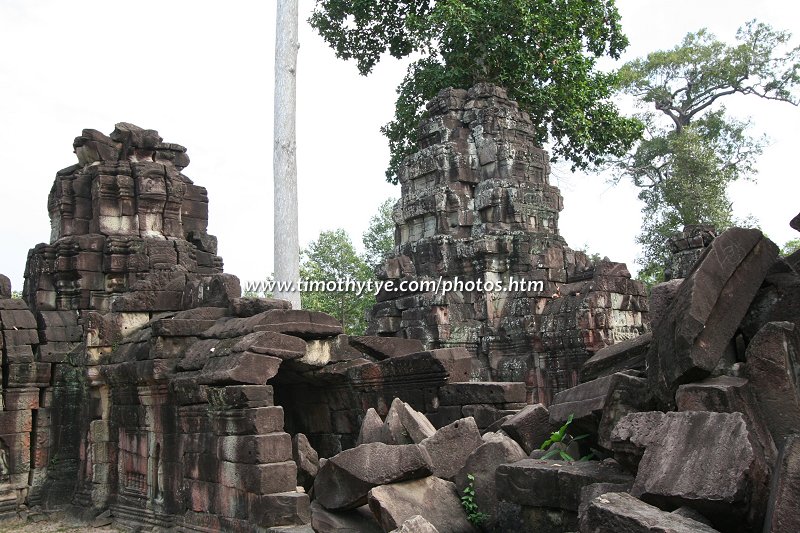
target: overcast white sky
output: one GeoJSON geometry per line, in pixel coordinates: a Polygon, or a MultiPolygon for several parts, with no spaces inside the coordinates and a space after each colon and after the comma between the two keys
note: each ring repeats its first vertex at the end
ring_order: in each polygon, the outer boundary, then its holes
{"type": "MultiPolygon", "coordinates": [[[[275,1],[140,0],[135,3],[103,0],[3,0],[0,4],[0,151],[3,166],[0,178],[0,272],[10,276],[15,290],[21,290],[27,249],[50,238],[46,201],[56,171],[76,162],[71,142],[86,127],[109,133],[120,120],[158,130],[165,140],[187,146],[192,163],[184,172],[197,183],[208,188],[210,199],[210,232],[218,236],[226,270],[245,280],[260,280],[272,271],[272,91],[275,1]]],[[[343,227],[358,245],[370,217],[385,198],[399,195],[399,189],[383,181],[389,151],[379,128],[391,118],[396,89],[406,65],[391,59],[380,64],[369,78],[360,77],[353,64],[340,61],[305,22],[313,7],[313,0],[301,0],[300,50],[298,64],[298,169],[301,247],[325,230],[343,227]]],[[[800,142],[800,109],[786,104],[741,98],[727,105],[739,117],[752,117],[756,132],[768,134],[772,142],[760,159],[758,183],[737,183],[732,193],[737,216],[754,215],[771,238],[780,244],[799,236],[787,223],[800,209],[797,152],[800,142]]],[[[728,0],[617,0],[631,45],[624,60],[676,45],[687,32],[706,27],[723,39],[732,39],[737,28],[752,17],[792,32],[800,43],[800,3],[795,0],[732,1],[728,0]]],[[[571,174],[566,168],[556,168],[552,181],[561,187],[566,206],[561,216],[561,232],[573,248],[584,247],[634,267],[640,218],[636,191],[626,185],[610,187],[603,176],[571,174]]]]}

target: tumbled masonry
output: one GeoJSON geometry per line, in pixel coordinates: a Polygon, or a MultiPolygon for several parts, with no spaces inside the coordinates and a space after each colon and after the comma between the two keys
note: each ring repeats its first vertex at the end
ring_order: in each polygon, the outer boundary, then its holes
{"type": "Polygon", "coordinates": [[[251,531],[257,528],[309,522],[309,496],[297,490],[297,466],[292,457],[291,436],[303,432],[323,458],[354,446],[363,416],[371,406],[384,417],[396,396],[417,407],[439,427],[471,415],[482,430],[526,405],[524,383],[472,383],[473,357],[462,347],[426,350],[417,340],[377,337],[347,337],[333,318],[320,313],[288,310],[286,302],[240,298],[239,279],[222,272],[222,260],[216,256],[216,238],[207,234],[207,194],[181,172],[188,162],[184,147],[164,142],[155,131],[120,122],[110,136],[88,129],[73,143],[80,163],[58,172],[47,204],[53,228],[50,244],[39,244],[29,252],[23,301],[12,299],[6,277],[0,284],[0,347],[3,357],[3,409],[0,413],[0,515],[13,516],[27,508],[67,508],[89,519],[110,509],[115,525],[124,527],[157,526],[186,531],[251,531]]]}

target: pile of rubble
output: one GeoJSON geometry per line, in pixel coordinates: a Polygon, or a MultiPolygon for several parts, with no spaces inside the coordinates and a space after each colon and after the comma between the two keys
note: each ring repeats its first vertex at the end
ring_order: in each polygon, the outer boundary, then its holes
{"type": "Polygon", "coordinates": [[[757,231],[734,228],[711,240],[686,278],[654,287],[654,333],[601,350],[583,369],[584,383],[556,395],[552,406],[530,405],[481,432],[470,416],[437,430],[411,407],[396,399],[383,421],[374,411],[367,414],[356,446],[323,462],[313,486],[312,525],[316,531],[390,531],[474,531],[459,501],[465,490],[474,490],[474,502],[485,515],[479,527],[485,531],[536,531],[540,533],[683,532],[701,533],[780,532],[800,530],[800,352],[800,251],[786,258],[777,258],[777,247],[757,231]],[[541,445],[556,431],[564,438],[553,436],[556,459],[544,460],[541,445]]]}

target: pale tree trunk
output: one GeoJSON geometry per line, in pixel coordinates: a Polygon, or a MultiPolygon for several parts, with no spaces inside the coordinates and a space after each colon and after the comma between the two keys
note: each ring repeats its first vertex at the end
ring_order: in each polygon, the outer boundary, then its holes
{"type": "MultiPolygon", "coordinates": [[[[299,253],[295,117],[296,113],[296,73],[298,44],[298,0],[277,0],[275,63],[274,120],[274,144],[273,161],[274,183],[274,275],[277,282],[296,282],[299,278],[299,253]]],[[[296,291],[275,291],[274,297],[291,301],[293,309],[300,309],[300,294],[296,291]]]]}

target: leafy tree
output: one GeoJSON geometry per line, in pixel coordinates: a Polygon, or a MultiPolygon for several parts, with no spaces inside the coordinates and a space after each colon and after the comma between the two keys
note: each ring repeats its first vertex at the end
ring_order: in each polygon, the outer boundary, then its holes
{"type": "Polygon", "coordinates": [[[389,198],[380,205],[377,213],[371,217],[368,228],[362,236],[362,242],[365,251],[364,255],[364,259],[367,264],[373,268],[381,263],[384,259],[394,248],[394,235],[395,225],[393,217],[393,208],[396,201],[394,198],[389,198]]]}
{"type": "MultiPolygon", "coordinates": [[[[356,252],[348,235],[343,229],[321,232],[317,240],[311,242],[301,253],[301,279],[308,281],[344,283],[350,280],[363,282],[373,278],[372,270],[356,252]]],[[[366,326],[365,319],[365,311],[373,305],[375,300],[371,292],[366,291],[360,295],[354,290],[327,290],[311,291],[307,290],[301,293],[302,308],[326,312],[335,317],[341,322],[346,333],[351,334],[363,334],[366,326]]]]}
{"type": "Polygon", "coordinates": [[[794,239],[787,241],[781,249],[780,254],[785,257],[799,250],[800,250],[800,239],[794,239]]]}
{"type": "Polygon", "coordinates": [[[704,29],[687,35],[681,44],[670,50],[653,52],[646,57],[625,64],[618,72],[621,90],[637,97],[639,105],[656,109],[637,116],[645,125],[644,136],[627,156],[616,161],[614,165],[640,189],[639,198],[644,201],[642,231],[637,240],[644,250],[638,261],[643,267],[641,274],[645,279],[659,280],[665,263],[665,239],[686,224],[715,224],[720,231],[732,224],[732,208],[727,196],[727,186],[738,179],[751,179],[756,172],[755,164],[766,138],[753,138],[747,132],[749,123],[736,120],[728,116],[720,100],[735,94],[749,95],[798,105],[792,90],[800,81],[800,47],[787,50],[790,33],[775,30],[764,24],[751,21],[738,30],[735,45],[726,45],[704,29]]]}
{"type": "Polygon", "coordinates": [[[396,183],[400,163],[415,147],[417,125],[423,116],[425,103],[445,87],[468,88],[478,82],[491,82],[506,88],[522,109],[530,113],[538,144],[553,142],[554,157],[569,160],[576,169],[603,162],[605,154],[622,156],[640,135],[642,127],[637,120],[623,117],[609,98],[616,81],[616,75],[595,71],[596,58],[607,55],[616,59],[629,42],[620,30],[619,15],[613,0],[598,2],[576,2],[565,0],[391,0],[377,2],[370,0],[317,0],[316,8],[310,20],[311,24],[334,49],[338,57],[355,60],[361,74],[368,75],[384,53],[399,58],[416,56],[399,88],[394,119],[381,130],[389,139],[391,159],[386,175],[388,182],[396,183]]]}

